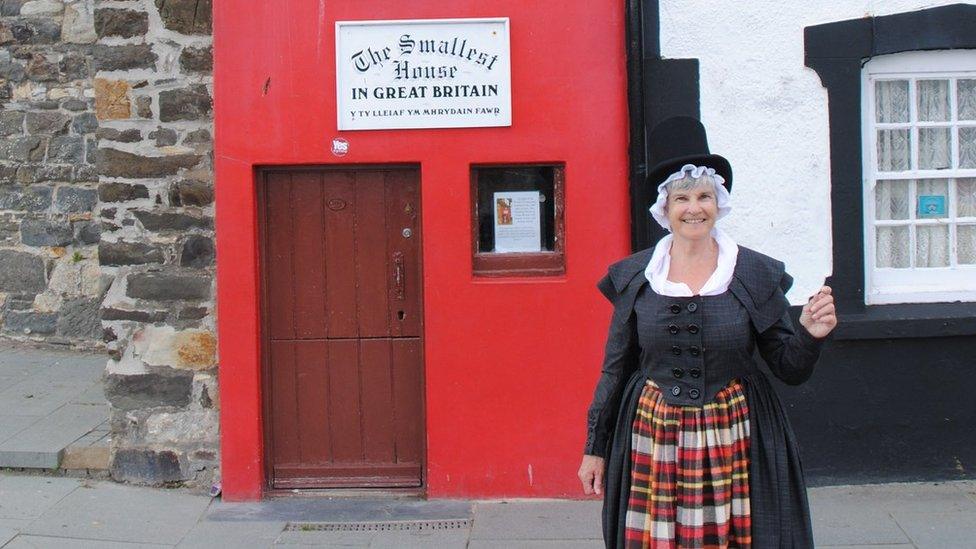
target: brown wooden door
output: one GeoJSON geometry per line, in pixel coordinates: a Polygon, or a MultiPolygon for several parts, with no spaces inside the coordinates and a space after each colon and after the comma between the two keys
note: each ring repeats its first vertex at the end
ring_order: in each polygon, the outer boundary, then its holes
{"type": "Polygon", "coordinates": [[[269,170],[263,174],[260,193],[263,284],[265,403],[270,482],[273,488],[373,487],[413,487],[422,486],[423,444],[422,316],[419,175],[416,169],[269,170]]]}

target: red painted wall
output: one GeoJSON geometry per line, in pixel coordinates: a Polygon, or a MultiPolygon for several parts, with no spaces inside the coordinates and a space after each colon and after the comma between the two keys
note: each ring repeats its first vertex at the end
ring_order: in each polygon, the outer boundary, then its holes
{"type": "Polygon", "coordinates": [[[611,261],[628,253],[626,72],[623,5],[616,1],[573,0],[559,3],[509,0],[391,2],[387,0],[301,1],[214,2],[214,55],[217,264],[223,490],[226,500],[259,499],[264,486],[259,348],[258,272],[254,166],[273,164],[328,164],[419,163],[421,170],[424,276],[428,497],[580,497],[576,474],[585,433],[585,412],[598,374],[610,308],[593,286],[611,261]],[[339,20],[457,18],[510,17],[513,118],[512,127],[338,132],[336,123],[334,23],[339,20]],[[564,161],[566,166],[566,276],[496,280],[475,279],[471,273],[469,170],[472,163],[564,161]],[[333,136],[348,139],[351,151],[340,159],[329,152],[333,136]]]}

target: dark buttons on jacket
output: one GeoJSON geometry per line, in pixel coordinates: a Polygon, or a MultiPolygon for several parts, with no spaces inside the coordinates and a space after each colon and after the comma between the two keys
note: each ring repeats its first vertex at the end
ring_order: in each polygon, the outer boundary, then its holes
{"type": "Polygon", "coordinates": [[[676,386],[672,387],[671,392],[673,396],[679,396],[681,392],[681,388],[679,386],[676,386]]]}
{"type": "Polygon", "coordinates": [[[678,304],[671,304],[669,308],[670,312],[674,314],[677,314],[681,312],[681,306],[678,304]]]}
{"type": "Polygon", "coordinates": [[[678,346],[673,346],[672,349],[672,353],[677,356],[680,355],[681,355],[681,348],[678,346]]]}
{"type": "Polygon", "coordinates": [[[700,330],[699,326],[695,324],[689,324],[686,329],[689,333],[693,334],[697,334],[700,330]]]}
{"type": "Polygon", "coordinates": [[[696,311],[698,307],[697,303],[693,302],[689,302],[687,305],[687,310],[690,312],[694,312],[696,311]]]}
{"type": "Polygon", "coordinates": [[[700,395],[700,391],[696,389],[692,389],[689,391],[689,395],[691,399],[698,399],[700,395]]]}
{"type": "Polygon", "coordinates": [[[669,332],[673,335],[675,335],[679,332],[679,328],[676,324],[672,324],[668,326],[668,328],[669,332]]]}
{"type": "Polygon", "coordinates": [[[684,370],[679,368],[672,368],[672,373],[675,378],[679,378],[683,377],[684,373],[684,370]]]}
{"type": "Polygon", "coordinates": [[[694,368],[689,371],[691,376],[694,378],[699,378],[701,375],[701,370],[697,368],[694,368]]]}
{"type": "Polygon", "coordinates": [[[696,357],[700,355],[700,351],[699,347],[695,346],[691,346],[690,348],[689,346],[689,351],[692,356],[696,356],[696,357]]]}

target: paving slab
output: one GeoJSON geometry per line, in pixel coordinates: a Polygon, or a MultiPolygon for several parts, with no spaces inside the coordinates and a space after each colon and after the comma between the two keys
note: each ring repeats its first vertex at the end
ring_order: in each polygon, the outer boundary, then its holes
{"type": "Polygon", "coordinates": [[[53,469],[58,467],[65,448],[104,422],[109,413],[108,405],[92,405],[66,404],[50,414],[36,421],[26,429],[0,443],[0,466],[11,467],[53,469]]]}
{"type": "Polygon", "coordinates": [[[106,368],[108,357],[101,355],[94,355],[81,354],[69,357],[59,356],[45,368],[45,375],[57,380],[86,382],[100,380],[106,368]]]}
{"type": "Polygon", "coordinates": [[[61,381],[41,376],[33,375],[21,382],[0,392],[0,416],[35,415],[46,415],[67,404],[80,395],[87,389],[89,384],[80,385],[77,381],[61,381]]]}
{"type": "Polygon", "coordinates": [[[808,489],[815,542],[816,546],[874,544],[905,544],[911,542],[873,492],[871,487],[829,487],[808,489]]]}
{"type": "Polygon", "coordinates": [[[343,522],[409,520],[434,520],[470,518],[472,514],[472,503],[466,500],[442,500],[390,499],[341,497],[325,498],[293,497],[289,498],[276,498],[265,501],[249,503],[239,503],[215,502],[208,512],[207,519],[217,521],[238,521],[245,520],[296,522],[343,522]]]}
{"type": "Polygon", "coordinates": [[[373,538],[373,532],[332,532],[310,531],[286,531],[281,533],[273,547],[287,547],[306,546],[338,548],[368,548],[373,538]]]}
{"type": "Polygon", "coordinates": [[[8,542],[19,534],[19,530],[16,530],[12,528],[0,527],[0,547],[2,547],[8,542]]]}
{"type": "Polygon", "coordinates": [[[377,532],[369,544],[370,549],[427,549],[431,548],[456,549],[465,549],[468,543],[469,529],[464,529],[453,530],[410,532],[377,532]]]}
{"type": "MultiPolygon", "coordinates": [[[[0,479],[0,518],[7,519],[32,519],[40,516],[72,492],[79,488],[84,482],[80,479],[30,476],[2,475],[0,479]]],[[[10,526],[8,523],[2,526],[10,526]]]]}
{"type": "Polygon", "coordinates": [[[44,416],[0,416],[0,443],[10,438],[23,431],[44,416]]]}
{"type": "Polygon", "coordinates": [[[255,522],[203,520],[196,524],[177,546],[180,549],[209,549],[221,547],[240,549],[265,549],[273,545],[286,526],[286,522],[253,521],[255,522]]]}
{"type": "Polygon", "coordinates": [[[935,549],[976,547],[976,512],[944,512],[940,513],[919,512],[911,514],[904,514],[897,519],[898,523],[918,549],[935,549]]]}
{"type": "Polygon", "coordinates": [[[4,549],[91,549],[95,548],[102,549],[135,549],[142,548],[147,549],[170,548],[170,545],[115,542],[107,540],[80,539],[48,536],[19,535],[8,544],[4,545],[4,549]]]}
{"type": "Polygon", "coordinates": [[[602,540],[601,514],[602,502],[596,501],[537,501],[521,500],[512,502],[481,502],[476,505],[474,524],[471,539],[493,540],[602,540]]]}
{"type": "Polygon", "coordinates": [[[137,487],[101,482],[77,489],[51,507],[25,529],[24,533],[32,535],[133,542],[140,543],[158,543],[172,546],[180,542],[192,529],[204,513],[211,498],[180,491],[137,487]]]}
{"type": "Polygon", "coordinates": [[[106,404],[107,401],[104,395],[104,386],[102,381],[100,379],[92,383],[80,393],[69,401],[69,403],[80,404],[106,404]]]}
{"type": "Polygon", "coordinates": [[[501,547],[509,549],[604,549],[604,545],[602,540],[506,540],[503,545],[496,540],[473,540],[467,545],[468,549],[497,549],[501,547]]]}

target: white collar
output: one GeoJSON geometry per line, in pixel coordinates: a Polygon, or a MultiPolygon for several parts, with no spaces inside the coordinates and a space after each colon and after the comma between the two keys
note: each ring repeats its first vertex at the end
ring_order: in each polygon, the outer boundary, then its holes
{"type": "MultiPolygon", "coordinates": [[[[690,297],[694,295],[686,284],[667,280],[670,267],[670,251],[673,238],[673,234],[668,234],[658,242],[646,269],[645,274],[654,292],[660,295],[675,297],[690,297]]],[[[738,253],[738,246],[732,238],[718,227],[714,227],[710,233],[716,241],[719,250],[716,269],[700,290],[698,295],[705,296],[719,295],[727,290],[732,278],[738,253]]]]}

